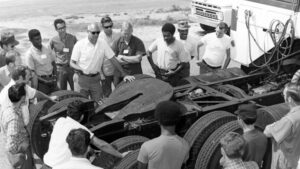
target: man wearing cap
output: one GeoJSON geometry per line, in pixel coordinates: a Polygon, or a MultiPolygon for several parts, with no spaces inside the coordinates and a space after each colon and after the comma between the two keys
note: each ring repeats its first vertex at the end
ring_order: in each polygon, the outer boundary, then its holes
{"type": "Polygon", "coordinates": [[[200,67],[200,74],[204,73],[213,72],[219,69],[226,69],[230,61],[230,46],[234,47],[234,42],[226,33],[229,29],[228,25],[224,22],[220,22],[217,26],[216,28],[216,32],[210,33],[206,35],[202,38],[199,46],[201,46],[206,45],[205,50],[203,57],[199,60],[198,64],[200,67]]]}
{"type": "Polygon", "coordinates": [[[126,73],[130,75],[140,74],[144,73],[142,71],[141,62],[142,58],[146,53],[144,45],[142,41],[137,37],[133,35],[132,36],[133,31],[133,27],[131,23],[127,21],[126,21],[122,23],[121,32],[121,37],[117,40],[115,42],[112,47],[112,48],[116,55],[119,62],[121,63],[122,67],[126,73]]]}
{"type": "Polygon", "coordinates": [[[262,166],[263,158],[266,152],[267,144],[267,138],[262,132],[258,130],[254,127],[254,123],[256,122],[257,116],[257,109],[255,104],[250,103],[248,104],[243,104],[239,106],[237,111],[234,113],[237,114],[237,119],[240,126],[242,127],[243,131],[243,136],[246,142],[246,147],[245,151],[243,155],[243,160],[246,161],[255,161],[260,167],[262,166]]]}
{"type": "MultiPolygon", "coordinates": [[[[2,67],[6,65],[5,56],[7,52],[11,50],[15,50],[15,45],[16,47],[19,43],[20,42],[16,40],[14,34],[10,32],[5,32],[1,34],[1,38],[0,45],[2,49],[2,51],[0,53],[0,67],[2,67]]],[[[21,64],[21,60],[19,52],[16,59],[19,66],[21,64]]]]}
{"type": "Polygon", "coordinates": [[[36,88],[46,94],[49,94],[53,92],[57,89],[57,72],[55,60],[56,59],[55,54],[52,50],[46,47],[42,44],[42,40],[40,31],[36,29],[33,29],[28,32],[29,39],[32,44],[32,45],[27,52],[25,58],[26,56],[26,61],[27,65],[35,74],[36,75],[33,82],[33,87],[36,88]]]}
{"type": "Polygon", "coordinates": [[[18,54],[16,51],[8,51],[6,54],[5,59],[6,65],[0,68],[0,92],[3,88],[3,87],[9,83],[11,79],[11,74],[13,70],[14,70],[16,65],[15,64],[16,58],[18,54]]]}
{"type": "Polygon", "coordinates": [[[59,89],[63,90],[67,90],[67,85],[68,83],[72,91],[73,89],[74,91],[74,85],[73,80],[74,70],[69,66],[71,56],[73,49],[74,46],[77,41],[76,37],[66,31],[66,24],[64,20],[62,19],[57,19],[54,21],[54,25],[56,32],[57,30],[58,35],[52,38],[50,41],[49,45],[51,49],[55,52],[56,56],[56,62],[58,74],[57,80],[59,89]]]}
{"type": "Polygon", "coordinates": [[[179,121],[181,116],[185,110],[182,106],[175,102],[169,101],[163,101],[156,106],[155,111],[155,117],[158,121],[160,125],[161,131],[161,135],[158,137],[148,141],[142,144],[137,160],[138,160],[138,169],[180,169],[187,160],[189,156],[189,146],[186,140],[182,138],[175,133],[175,126],[179,121]]]}
{"type": "MultiPolygon", "coordinates": [[[[116,86],[119,79],[119,77],[114,78],[115,72],[115,68],[109,59],[104,58],[102,69],[103,75],[101,82],[102,83],[103,93],[105,97],[107,97],[111,94],[112,90],[112,82],[116,86]]],[[[121,34],[113,30],[113,23],[112,19],[108,16],[106,16],[101,19],[101,24],[103,31],[100,33],[99,38],[101,38],[105,40],[109,45],[111,47],[116,40],[120,38],[121,34]]]]}
{"type": "Polygon", "coordinates": [[[89,96],[96,101],[100,101],[103,97],[102,88],[100,84],[100,73],[102,70],[103,62],[104,58],[109,59],[112,63],[120,72],[125,81],[133,81],[134,77],[126,74],[117,60],[114,53],[108,44],[102,38],[98,38],[100,32],[100,28],[97,22],[92,24],[88,25],[88,37],[83,39],[79,41],[75,44],[71,58],[70,66],[74,68],[76,72],[73,77],[74,81],[74,89],[88,97],[89,96]]]}
{"type": "Polygon", "coordinates": [[[162,32],[163,38],[159,38],[154,41],[150,46],[147,53],[149,62],[155,73],[156,77],[169,83],[173,86],[177,86],[180,85],[182,79],[189,76],[189,53],[185,50],[184,46],[180,41],[175,39],[174,34],[176,29],[174,25],[170,23],[167,23],[162,26],[162,32]],[[152,53],[157,51],[157,65],[153,63],[152,54],[152,53]]]}

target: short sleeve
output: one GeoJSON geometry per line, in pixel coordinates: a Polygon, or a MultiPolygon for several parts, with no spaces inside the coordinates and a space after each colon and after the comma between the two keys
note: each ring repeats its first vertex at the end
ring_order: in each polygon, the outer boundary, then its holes
{"type": "Polygon", "coordinates": [[[143,163],[147,164],[149,162],[148,153],[145,146],[145,142],[141,147],[140,151],[139,152],[137,160],[143,163]]]}
{"type": "Polygon", "coordinates": [[[74,122],[73,126],[75,127],[73,128],[80,128],[85,130],[89,132],[90,133],[90,137],[91,139],[94,135],[94,133],[93,133],[87,128],[83,125],[82,125],[78,122],[76,121],[72,121],[74,122]]]}
{"type": "Polygon", "coordinates": [[[140,55],[138,54],[144,55],[146,53],[144,44],[141,40],[137,38],[137,39],[136,43],[137,47],[136,55],[140,55]]]}
{"type": "Polygon", "coordinates": [[[29,99],[33,99],[35,97],[37,90],[33,88],[28,85],[26,85],[26,89],[27,95],[29,99]]]}
{"type": "Polygon", "coordinates": [[[185,49],[183,44],[179,42],[178,45],[178,49],[177,47],[178,51],[177,49],[178,55],[178,59],[179,57],[180,62],[189,62],[190,59],[189,54],[186,49],[185,49]]]}
{"type": "Polygon", "coordinates": [[[200,40],[200,42],[204,43],[202,44],[207,44],[208,35],[210,34],[203,36],[200,40]]]}
{"type": "Polygon", "coordinates": [[[232,38],[228,36],[226,36],[226,49],[230,49],[231,45],[232,38]]]}
{"type": "Polygon", "coordinates": [[[153,53],[153,52],[157,50],[158,40],[157,38],[154,42],[151,42],[153,43],[149,46],[148,50],[153,53]]]}
{"type": "Polygon", "coordinates": [[[114,51],[112,49],[107,43],[107,42],[103,40],[103,43],[102,44],[104,49],[105,55],[106,58],[109,59],[113,58],[115,55],[114,51]]]}
{"type": "Polygon", "coordinates": [[[119,51],[118,47],[119,41],[121,37],[120,37],[114,41],[111,47],[111,48],[117,57],[118,54],[119,56],[119,51]]]}
{"type": "Polygon", "coordinates": [[[25,55],[26,60],[25,64],[30,68],[28,69],[35,70],[35,66],[33,57],[30,51],[30,48],[28,52],[27,50],[26,57],[25,55]]]}
{"type": "Polygon", "coordinates": [[[80,50],[80,41],[76,42],[76,44],[74,46],[71,57],[71,60],[74,61],[78,62],[80,57],[80,53],[81,55],[80,50]]]}
{"type": "Polygon", "coordinates": [[[287,137],[291,134],[292,134],[292,123],[288,118],[284,117],[282,119],[278,121],[266,126],[264,133],[269,133],[274,138],[277,143],[280,143],[287,137]]]}

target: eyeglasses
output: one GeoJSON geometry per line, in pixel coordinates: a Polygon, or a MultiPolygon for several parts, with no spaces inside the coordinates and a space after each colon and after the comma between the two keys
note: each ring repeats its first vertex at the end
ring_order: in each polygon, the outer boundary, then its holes
{"type": "Polygon", "coordinates": [[[99,36],[100,32],[101,31],[98,31],[94,32],[89,32],[93,35],[94,35],[98,34],[99,36]]]}
{"type": "Polygon", "coordinates": [[[108,29],[114,27],[111,25],[109,26],[102,26],[106,29],[108,29]]]}
{"type": "Polygon", "coordinates": [[[57,30],[62,30],[66,29],[66,26],[62,26],[64,27],[57,28],[57,30]]]}

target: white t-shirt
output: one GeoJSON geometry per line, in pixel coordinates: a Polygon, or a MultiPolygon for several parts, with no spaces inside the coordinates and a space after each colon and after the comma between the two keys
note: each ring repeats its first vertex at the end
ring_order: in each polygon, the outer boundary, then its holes
{"type": "MultiPolygon", "coordinates": [[[[29,125],[28,124],[30,120],[29,109],[29,100],[34,98],[36,94],[37,90],[33,88],[32,88],[28,85],[26,85],[26,89],[25,87],[26,93],[25,103],[26,104],[22,105],[22,110],[23,120],[25,125],[29,125]]],[[[0,112],[8,106],[10,106],[12,103],[9,98],[8,93],[9,88],[17,83],[12,79],[11,79],[9,83],[4,87],[0,94],[0,103],[1,107],[0,108],[0,112]]]]}
{"type": "Polygon", "coordinates": [[[99,35],[98,39],[101,38],[105,40],[111,48],[113,44],[119,37],[120,39],[121,33],[118,33],[114,31],[112,31],[112,33],[111,37],[106,36],[105,32],[103,31],[101,31],[99,35]]]}
{"type": "Polygon", "coordinates": [[[183,163],[188,159],[189,155],[189,146],[186,140],[185,140],[177,135],[169,136],[162,135],[158,137],[148,141],[144,143],[141,147],[137,160],[143,163],[147,163],[148,165],[148,169],[180,169],[183,163]]]}
{"type": "Polygon", "coordinates": [[[74,129],[78,129],[80,128],[84,129],[90,133],[92,138],[94,134],[89,131],[86,127],[82,125],[78,122],[69,117],[63,118],[65,117],[60,117],[56,122],[53,128],[50,141],[49,144],[48,152],[44,155],[44,163],[51,167],[54,167],[68,161],[72,156],[71,152],[66,141],[66,139],[70,131],[74,129]]]}
{"type": "Polygon", "coordinates": [[[198,56],[198,52],[197,48],[199,43],[199,41],[197,41],[197,39],[192,36],[188,35],[186,40],[184,40],[180,39],[179,35],[177,39],[184,44],[184,46],[187,52],[189,53],[190,57],[189,59],[191,60],[191,56],[197,57],[198,56]]]}
{"type": "Polygon", "coordinates": [[[111,48],[104,39],[100,38],[98,38],[96,45],[93,45],[93,44],[89,42],[88,37],[77,42],[74,47],[73,50],[71,58],[72,61],[76,61],[78,65],[82,68],[84,73],[87,74],[95,74],[99,72],[101,72],[102,67],[104,58],[110,59],[115,55],[111,48]]]}
{"type": "Polygon", "coordinates": [[[53,167],[53,169],[102,169],[102,168],[92,165],[89,160],[85,158],[81,158],[71,157],[68,161],[60,165],[53,167]]]}
{"type": "Polygon", "coordinates": [[[226,50],[229,49],[230,49],[231,43],[231,39],[228,35],[224,34],[225,35],[221,38],[217,38],[216,33],[214,32],[212,33],[210,33],[204,36],[201,40],[202,43],[206,44],[205,52],[203,56],[203,60],[205,60],[205,62],[211,66],[216,67],[222,66],[223,63],[225,58],[226,58],[226,50]]]}
{"type": "Polygon", "coordinates": [[[172,44],[168,45],[167,44],[164,40],[163,38],[158,38],[160,39],[157,39],[150,45],[149,50],[152,53],[157,50],[157,66],[161,69],[169,70],[172,69],[176,68],[179,63],[184,62],[189,62],[189,55],[187,51],[185,50],[184,46],[179,40],[175,40],[172,44]]]}

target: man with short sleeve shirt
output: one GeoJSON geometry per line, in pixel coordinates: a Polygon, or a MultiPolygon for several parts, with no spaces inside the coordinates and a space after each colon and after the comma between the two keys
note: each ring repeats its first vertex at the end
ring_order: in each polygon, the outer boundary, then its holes
{"type": "Polygon", "coordinates": [[[185,49],[183,44],[179,41],[175,39],[174,34],[176,29],[174,25],[170,23],[163,24],[162,30],[163,38],[156,39],[150,46],[148,50],[148,58],[149,62],[153,69],[155,73],[156,77],[169,83],[173,86],[181,85],[181,80],[184,78],[189,76],[189,54],[185,49]],[[157,51],[157,65],[155,65],[152,59],[152,53],[157,51]]]}
{"type": "Polygon", "coordinates": [[[59,34],[51,39],[49,44],[51,49],[55,52],[56,56],[56,62],[58,74],[57,80],[59,89],[63,90],[67,90],[67,85],[68,83],[72,91],[73,89],[74,91],[74,86],[73,79],[74,71],[70,66],[69,64],[74,45],[77,41],[76,37],[75,36],[71,34],[66,32],[66,24],[64,20],[60,19],[56,19],[54,22],[54,26],[56,30],[59,34]]]}
{"type": "Polygon", "coordinates": [[[74,80],[74,89],[88,97],[89,96],[96,101],[100,101],[103,97],[102,88],[100,84],[101,76],[100,78],[100,73],[102,70],[103,61],[105,57],[110,60],[115,67],[121,72],[125,80],[133,81],[135,77],[129,76],[125,76],[127,75],[124,71],[121,66],[118,62],[114,57],[114,53],[108,44],[102,38],[98,38],[100,31],[99,24],[95,23],[88,26],[88,37],[79,41],[75,44],[71,58],[70,64],[76,71],[73,78],[74,80]]]}
{"type": "Polygon", "coordinates": [[[222,22],[218,24],[216,28],[216,32],[210,33],[206,35],[201,39],[200,46],[206,45],[205,51],[203,56],[198,63],[200,67],[200,74],[204,73],[213,72],[219,69],[226,69],[230,61],[230,47],[233,46],[234,48],[234,43],[231,39],[226,33],[229,29],[227,24],[223,22],[222,22]]]}
{"type": "Polygon", "coordinates": [[[28,34],[30,40],[32,44],[31,48],[27,51],[26,55],[27,65],[31,70],[35,72],[37,79],[34,79],[33,87],[34,87],[46,94],[49,94],[53,92],[57,89],[56,78],[57,73],[56,70],[55,57],[55,53],[51,50],[43,45],[41,36],[40,31],[36,29],[31,29],[28,34]]]}
{"type": "Polygon", "coordinates": [[[122,36],[113,44],[112,48],[114,51],[116,55],[118,60],[121,64],[126,73],[130,75],[140,74],[144,73],[142,71],[141,62],[142,58],[146,53],[144,45],[142,41],[137,37],[133,35],[132,36],[133,29],[132,24],[129,22],[124,22],[122,25],[121,32],[122,36]]]}

